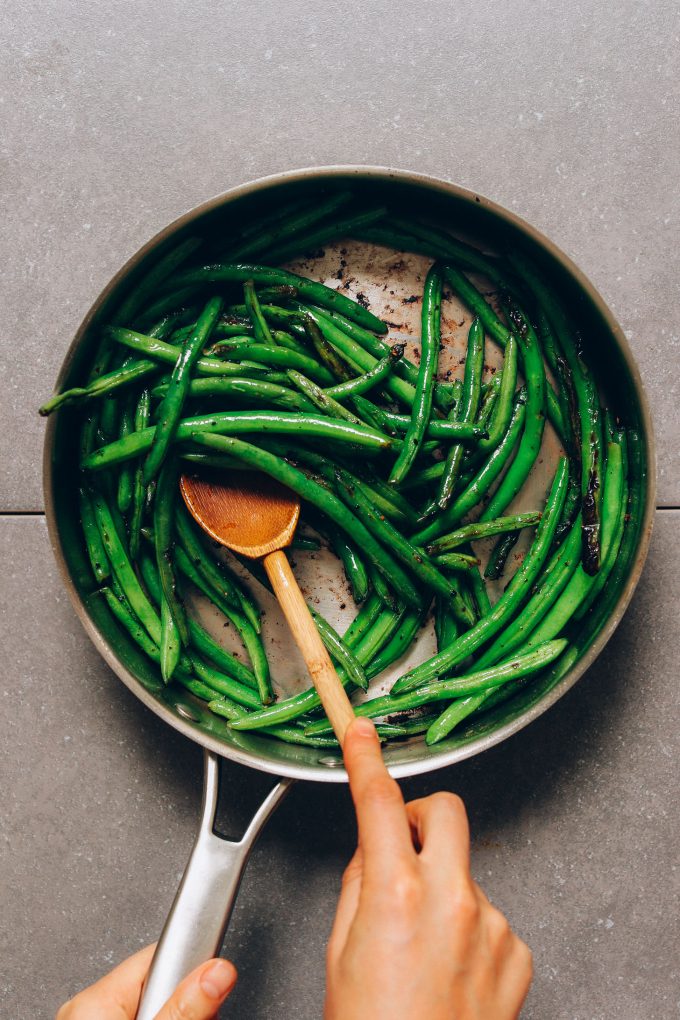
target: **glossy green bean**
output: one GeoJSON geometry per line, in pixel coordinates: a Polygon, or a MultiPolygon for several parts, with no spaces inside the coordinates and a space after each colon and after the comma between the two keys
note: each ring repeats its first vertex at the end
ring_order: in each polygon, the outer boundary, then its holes
{"type": "MultiPolygon", "coordinates": [[[[302,395],[289,388],[261,379],[230,377],[208,377],[191,380],[188,396],[194,399],[209,397],[243,398],[255,405],[260,404],[275,408],[306,413],[315,413],[315,405],[302,395]]],[[[152,391],[154,397],[162,397],[166,391],[166,385],[159,385],[152,391]]]]}
{"type": "Polygon", "coordinates": [[[397,486],[404,481],[418,454],[423,442],[431,413],[434,386],[441,340],[441,317],[442,279],[438,268],[435,264],[429,271],[425,281],[422,306],[421,356],[410,423],[405,435],[400,453],[390,473],[389,480],[390,484],[397,486]]]}
{"type": "Polygon", "coordinates": [[[423,550],[417,548],[396,529],[389,521],[385,520],[373,506],[362,485],[357,480],[339,467],[336,474],[343,496],[350,508],[378,541],[393,553],[423,585],[432,590],[444,595],[451,600],[451,607],[457,617],[464,623],[471,623],[469,616],[456,591],[431,562],[423,550]]]}
{"type": "Polygon", "coordinates": [[[495,544],[485,568],[484,575],[487,579],[496,580],[503,576],[508,559],[519,538],[519,533],[515,531],[501,536],[495,544]]]}
{"type": "Polygon", "coordinates": [[[248,263],[222,264],[207,266],[176,275],[168,281],[168,286],[177,289],[196,284],[213,284],[241,282],[251,279],[258,284],[272,285],[283,284],[295,287],[303,299],[311,302],[320,307],[338,311],[344,316],[367,329],[381,334],[387,331],[385,324],[361,305],[335,290],[282,269],[248,263]]]}
{"type": "Polygon", "coordinates": [[[487,521],[501,515],[524,484],[538,456],[544,431],[546,379],[541,353],[533,327],[518,308],[512,308],[509,313],[519,340],[522,356],[527,394],[524,423],[524,428],[517,452],[508,470],[481,515],[481,521],[487,521]]]}
{"type": "Polygon", "coordinates": [[[449,508],[410,538],[414,545],[425,545],[444,534],[459,523],[465,515],[477,505],[503,470],[514,453],[524,420],[525,406],[521,396],[516,400],[512,418],[502,442],[490,454],[483,466],[449,508]]]}
{"type": "MultiPolygon", "coordinates": [[[[187,418],[179,423],[175,435],[177,442],[189,440],[197,442],[199,436],[206,436],[210,434],[268,432],[303,435],[356,445],[369,450],[389,449],[393,441],[365,426],[353,425],[314,415],[303,415],[297,412],[261,412],[220,412],[212,415],[187,418]]],[[[153,429],[147,429],[129,436],[123,441],[115,441],[93,452],[82,460],[82,468],[95,471],[140,455],[149,447],[153,439],[153,429]]],[[[218,443],[216,449],[222,449],[218,443]]]]}
{"type": "Polygon", "coordinates": [[[111,572],[109,559],[97,523],[90,495],[85,486],[80,486],[79,491],[79,508],[81,524],[87,552],[95,579],[100,584],[108,579],[111,572]]]}
{"type": "Polygon", "coordinates": [[[293,209],[290,213],[279,218],[274,217],[259,230],[251,232],[228,253],[231,261],[241,260],[248,257],[266,255],[269,259],[269,250],[274,246],[295,237],[348,203],[353,196],[350,190],[343,190],[330,195],[323,201],[311,203],[293,209]]]}
{"type": "Polygon", "coordinates": [[[238,362],[242,357],[250,361],[288,370],[292,369],[305,374],[323,386],[331,385],[334,379],[330,372],[312,358],[297,351],[272,345],[268,346],[234,338],[217,341],[210,349],[210,354],[220,357],[224,356],[238,362]]]}
{"type": "MultiPolygon", "coordinates": [[[[182,348],[159,339],[133,330],[119,327],[108,326],[103,330],[105,337],[148,357],[165,364],[176,365],[182,353],[182,348]]],[[[197,375],[218,376],[244,376],[244,363],[237,364],[210,357],[199,357],[194,366],[197,375]]],[[[263,377],[268,375],[267,365],[256,365],[248,368],[248,374],[258,373],[263,377]]]]}
{"type": "Polygon", "coordinates": [[[101,494],[96,491],[92,493],[92,505],[100,535],[115,577],[132,609],[156,646],[160,647],[161,635],[160,619],[149,601],[138,580],[118,533],[109,507],[101,494]]]}
{"type": "MultiPolygon", "coordinates": [[[[143,479],[143,467],[140,462],[134,469],[132,489],[132,505],[130,517],[129,536],[129,544],[131,559],[135,560],[138,554],[140,545],[140,532],[142,521],[146,494],[143,479]]],[[[138,433],[149,426],[151,415],[151,396],[149,390],[145,388],[140,394],[135,411],[134,424],[134,431],[138,433]]]]}
{"type": "MultiPolygon", "coordinates": [[[[222,308],[222,298],[210,298],[197,323],[195,331],[187,341],[173,370],[168,389],[157,411],[157,423],[154,429],[153,439],[143,469],[143,479],[145,486],[156,477],[164,461],[178,426],[191,379],[191,373],[208,339],[222,308]]],[[[182,629],[179,620],[175,617],[178,626],[182,629]]]]}
{"type": "MultiPolygon", "coordinates": [[[[186,612],[179,596],[173,567],[174,527],[175,509],[178,492],[178,472],[175,462],[165,462],[158,478],[153,510],[154,543],[157,565],[165,602],[175,624],[182,644],[186,646],[189,642],[189,632],[186,612]]],[[[161,639],[161,651],[165,641],[161,639]]]]}
{"type": "MultiPolygon", "coordinates": [[[[449,415],[460,424],[473,424],[478,411],[481,393],[482,375],[484,364],[484,331],[480,320],[476,317],[470,326],[461,397],[461,401],[449,415]]],[[[435,503],[439,510],[446,510],[452,499],[454,487],[459,474],[464,454],[464,447],[458,443],[453,443],[448,451],[435,503]]]]}
{"type": "Polygon", "coordinates": [[[528,553],[503,594],[498,600],[490,613],[443,651],[402,676],[393,687],[393,693],[399,693],[420,685],[448,672],[488,640],[513,617],[526,599],[547,555],[557,525],[564,500],[568,481],[568,466],[565,458],[561,458],[558,465],[540,524],[528,553]]]}
{"type": "Polygon", "coordinates": [[[435,556],[453,549],[468,542],[484,539],[492,536],[535,526],[539,523],[542,515],[540,511],[529,512],[504,516],[485,522],[477,521],[462,527],[438,539],[425,548],[429,555],[435,556]]]}
{"type": "Polygon", "coordinates": [[[361,395],[376,387],[386,379],[392,371],[396,363],[401,359],[405,348],[403,344],[394,344],[389,353],[376,363],[374,367],[357,377],[325,389],[327,395],[339,400],[352,396],[361,395]]]}
{"type": "Polygon", "coordinates": [[[268,262],[276,263],[287,262],[334,240],[351,236],[355,231],[371,224],[381,217],[385,211],[385,206],[376,206],[350,215],[346,215],[321,224],[315,229],[293,238],[288,242],[267,251],[268,262]]]}
{"type": "MultiPolygon", "coordinates": [[[[546,643],[527,655],[517,657],[488,669],[467,673],[460,677],[436,681],[404,694],[382,696],[363,703],[354,709],[356,716],[375,718],[391,717],[401,712],[410,711],[437,701],[448,701],[487,691],[522,676],[534,673],[544,668],[556,659],[569,643],[565,640],[557,640],[546,643]]],[[[314,722],[305,728],[307,735],[319,735],[331,728],[326,719],[314,722]]]]}

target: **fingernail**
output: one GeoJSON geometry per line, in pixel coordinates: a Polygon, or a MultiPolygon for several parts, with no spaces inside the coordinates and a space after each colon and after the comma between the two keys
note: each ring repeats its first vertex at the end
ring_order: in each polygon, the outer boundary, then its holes
{"type": "Polygon", "coordinates": [[[222,1000],[234,983],[235,975],[233,966],[225,960],[217,960],[201,974],[200,985],[204,993],[210,998],[217,1000],[222,1000]]]}
{"type": "Polygon", "coordinates": [[[375,737],[376,733],[374,725],[370,719],[363,717],[357,717],[353,723],[352,726],[354,732],[361,737],[375,737]]]}

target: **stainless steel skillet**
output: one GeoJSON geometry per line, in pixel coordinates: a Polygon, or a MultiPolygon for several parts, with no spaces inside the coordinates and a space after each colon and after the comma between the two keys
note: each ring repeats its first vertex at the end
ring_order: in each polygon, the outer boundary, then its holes
{"type": "MultiPolygon", "coordinates": [[[[385,749],[385,760],[395,777],[414,775],[457,762],[495,745],[539,716],[566,692],[592,663],[620,621],[640,575],[647,552],[654,508],[655,482],[654,444],[649,410],[637,370],[624,335],[597,292],[563,253],[528,224],[481,196],[447,183],[404,171],[362,167],[331,167],[294,171],[241,186],[193,210],[159,233],[125,265],[92,306],[72,343],[59,376],[58,387],[79,383],[92,357],[98,327],[137,279],[171,246],[187,234],[206,233],[217,239],[252,218],[297,198],[321,196],[331,186],[347,184],[363,196],[386,202],[442,225],[493,250],[519,246],[536,260],[569,307],[610,405],[629,424],[639,428],[644,444],[644,464],[634,483],[639,487],[640,507],[636,539],[613,609],[602,617],[577,663],[556,683],[550,671],[510,701],[430,749],[419,736],[385,749]]],[[[49,533],[64,580],[76,610],[94,644],[119,677],[153,712],[205,748],[204,804],[197,840],[159,945],[138,1017],[151,1020],[178,981],[193,967],[219,949],[247,856],[259,831],[294,779],[344,783],[346,776],[337,757],[314,749],[278,744],[266,737],[231,732],[186,690],[164,687],[152,666],[117,627],[101,599],[93,597],[93,584],[80,538],[76,498],[76,412],[65,407],[48,422],[44,461],[44,487],[49,533]],[[243,838],[235,844],[214,834],[220,755],[280,778],[255,814],[243,838]]],[[[391,335],[417,339],[417,305],[408,300],[419,290],[425,258],[402,256],[367,244],[329,245],[323,255],[300,265],[301,272],[336,283],[368,298],[372,309],[391,322],[391,335]]],[[[321,556],[301,567],[331,622],[346,622],[345,596],[331,560],[321,556]]],[[[271,616],[269,655],[281,690],[291,694],[303,675],[271,616]]],[[[463,342],[467,312],[454,303],[445,322],[447,355],[455,369],[457,345],[463,342]]],[[[556,437],[547,429],[543,462],[533,474],[525,497],[531,499],[531,486],[544,493],[546,473],[558,448],[556,437]]],[[[411,654],[423,658],[428,652],[426,633],[411,654]]],[[[403,661],[383,683],[406,667],[403,661]]]]}

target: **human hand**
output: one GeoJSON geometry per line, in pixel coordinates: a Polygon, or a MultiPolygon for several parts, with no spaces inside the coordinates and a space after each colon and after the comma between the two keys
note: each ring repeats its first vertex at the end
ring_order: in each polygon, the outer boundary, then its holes
{"type": "Polygon", "coordinates": [[[457,796],[443,792],[405,804],[400,789],[385,769],[374,727],[368,719],[357,718],[345,736],[344,756],[358,821],[358,848],[346,871],[327,954],[327,987],[324,1020],[422,1020],[512,1020],[517,1017],[531,982],[531,952],[511,930],[504,916],[492,906],[470,875],[469,832],[464,804],[457,796]]]}
{"type": "MultiPolygon", "coordinates": [[[[134,1020],[139,1006],[143,984],[150,966],[155,946],[149,946],[131,957],[93,985],[83,990],[59,1009],[55,1020],[134,1020]]],[[[236,969],[228,960],[214,959],[198,967],[179,984],[172,996],[157,1015],[156,1020],[214,1020],[218,1009],[233,988],[237,977],[236,969]]]]}

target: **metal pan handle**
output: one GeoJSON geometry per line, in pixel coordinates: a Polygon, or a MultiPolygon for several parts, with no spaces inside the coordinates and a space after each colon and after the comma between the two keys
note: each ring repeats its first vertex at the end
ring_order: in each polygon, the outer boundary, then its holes
{"type": "Polygon", "coordinates": [[[217,835],[214,830],[219,788],[219,758],[206,750],[202,812],[198,834],[179,887],[162,932],[146,982],[136,1020],[153,1020],[181,980],[197,966],[219,953],[245,867],[251,850],[263,826],[292,785],[292,779],[282,780],[273,788],[254,815],[241,839],[235,843],[217,835]]]}

